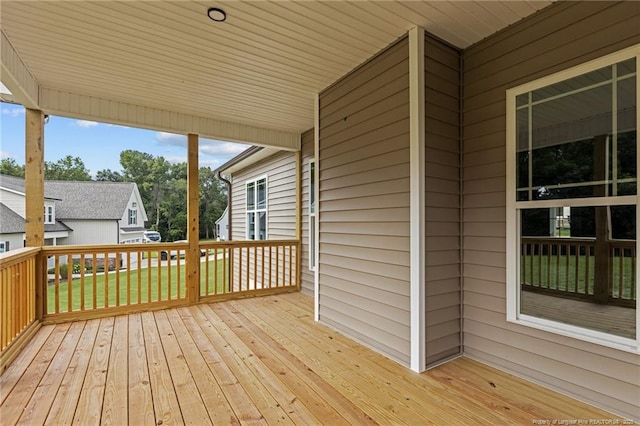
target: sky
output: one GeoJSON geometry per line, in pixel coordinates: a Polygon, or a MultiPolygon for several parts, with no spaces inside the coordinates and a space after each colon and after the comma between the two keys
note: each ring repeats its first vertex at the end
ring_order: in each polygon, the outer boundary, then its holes
{"type": "MultiPolygon", "coordinates": [[[[159,132],[90,121],[51,116],[44,128],[45,150],[45,161],[54,162],[69,155],[80,158],[93,177],[99,170],[108,169],[115,171],[121,171],[119,160],[120,152],[129,149],[144,152],[157,156],[162,156],[171,163],[187,162],[186,136],[163,132],[159,132]]],[[[24,165],[25,111],[23,106],[0,102],[0,158],[13,158],[19,165],[24,165]]],[[[216,168],[246,149],[249,145],[211,140],[201,138],[199,142],[199,166],[216,168]]]]}

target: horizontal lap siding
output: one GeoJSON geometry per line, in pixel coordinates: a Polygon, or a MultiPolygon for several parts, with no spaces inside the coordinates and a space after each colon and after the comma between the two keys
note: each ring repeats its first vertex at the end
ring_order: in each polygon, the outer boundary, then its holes
{"type": "Polygon", "coordinates": [[[459,138],[459,52],[428,35],[425,39],[425,140],[426,236],[427,244],[425,272],[426,290],[426,357],[427,367],[461,352],[460,267],[460,185],[459,174],[460,151],[459,138]],[[450,244],[439,244],[438,241],[447,239],[450,244]]]}
{"type": "Polygon", "coordinates": [[[301,255],[301,286],[302,292],[312,295],[314,294],[314,272],[309,269],[309,207],[310,199],[309,195],[310,187],[310,175],[309,162],[313,160],[314,156],[314,131],[312,129],[302,134],[301,138],[302,148],[302,189],[301,193],[302,207],[301,211],[302,215],[301,255]]]}
{"type": "Polygon", "coordinates": [[[464,353],[628,417],[640,418],[640,359],[636,355],[506,322],[505,251],[505,197],[506,175],[505,93],[506,89],[596,58],[640,42],[640,2],[586,2],[582,3],[558,3],[465,51],[464,56],[464,130],[463,165],[464,187],[464,353]]]}
{"type": "Polygon", "coordinates": [[[295,153],[284,151],[273,155],[257,163],[237,172],[233,176],[233,186],[232,190],[233,204],[232,218],[233,222],[233,240],[246,240],[246,182],[267,176],[267,232],[268,239],[295,239],[296,219],[296,166],[295,153]]]}
{"type": "Polygon", "coordinates": [[[320,320],[333,327],[404,364],[408,364],[410,357],[410,328],[409,295],[410,291],[409,216],[409,140],[408,43],[404,38],[323,92],[320,97],[320,144],[319,148],[320,230],[319,276],[320,320]]]}

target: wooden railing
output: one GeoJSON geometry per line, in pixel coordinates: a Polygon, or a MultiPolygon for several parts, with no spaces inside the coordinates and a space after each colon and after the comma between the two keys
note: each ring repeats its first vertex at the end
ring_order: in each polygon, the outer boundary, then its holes
{"type": "Polygon", "coordinates": [[[175,243],[93,246],[50,246],[28,249],[21,249],[0,255],[0,372],[6,366],[42,323],[77,320],[186,305],[203,301],[210,301],[286,292],[299,290],[300,253],[298,240],[259,241],[206,242],[200,244],[200,254],[196,268],[186,262],[189,243],[175,243]],[[188,271],[192,273],[191,284],[187,275],[188,271]]]}
{"type": "Polygon", "coordinates": [[[38,317],[36,309],[36,290],[37,286],[36,271],[36,256],[40,252],[40,248],[20,249],[0,255],[0,354],[0,373],[5,367],[20,350],[34,330],[38,317]]]}
{"type": "Polygon", "coordinates": [[[204,265],[201,269],[201,298],[205,300],[214,300],[243,297],[260,294],[268,294],[299,289],[299,242],[295,240],[266,240],[264,241],[238,241],[210,244],[200,244],[201,251],[205,256],[204,265]],[[217,258],[218,262],[209,262],[210,257],[217,258]]]}
{"type": "Polygon", "coordinates": [[[596,243],[594,239],[584,238],[549,238],[523,237],[521,247],[520,276],[522,288],[526,290],[586,300],[595,300],[599,285],[605,286],[606,303],[624,306],[635,306],[636,294],[635,276],[636,266],[636,241],[615,240],[607,241],[609,257],[596,263],[596,243]],[[596,282],[596,268],[605,268],[605,282],[596,282]]]}

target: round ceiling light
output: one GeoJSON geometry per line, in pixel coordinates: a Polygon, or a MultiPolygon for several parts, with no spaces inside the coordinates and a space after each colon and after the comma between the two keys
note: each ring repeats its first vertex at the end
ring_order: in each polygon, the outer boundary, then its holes
{"type": "Polygon", "coordinates": [[[212,20],[216,22],[224,22],[226,19],[226,12],[223,10],[219,8],[215,7],[212,7],[207,10],[208,17],[212,20]]]}

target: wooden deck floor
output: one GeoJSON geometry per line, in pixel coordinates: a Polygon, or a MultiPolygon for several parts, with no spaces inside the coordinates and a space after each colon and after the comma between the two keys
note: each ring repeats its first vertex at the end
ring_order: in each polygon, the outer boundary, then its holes
{"type": "Polygon", "coordinates": [[[327,328],[313,322],[312,299],[302,294],[290,294],[85,321],[43,327],[15,361],[0,378],[0,421],[1,425],[24,424],[111,424],[118,425],[221,424],[392,424],[530,424],[537,419],[609,419],[609,414],[463,357],[419,375],[327,328]]]}

